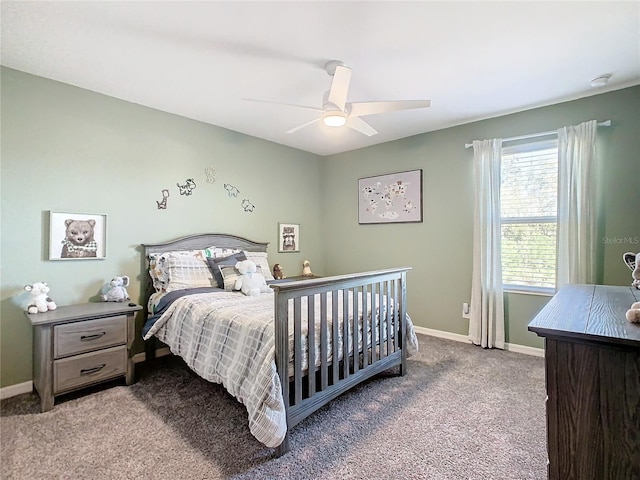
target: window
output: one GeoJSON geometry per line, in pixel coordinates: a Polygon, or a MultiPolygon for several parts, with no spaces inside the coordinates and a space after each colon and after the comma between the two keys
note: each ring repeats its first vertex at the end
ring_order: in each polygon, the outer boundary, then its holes
{"type": "Polygon", "coordinates": [[[503,283],[505,290],[547,293],[553,293],[556,282],[556,234],[557,212],[558,156],[557,140],[553,140],[503,147],[501,163],[501,235],[502,249],[501,254],[503,283]]]}

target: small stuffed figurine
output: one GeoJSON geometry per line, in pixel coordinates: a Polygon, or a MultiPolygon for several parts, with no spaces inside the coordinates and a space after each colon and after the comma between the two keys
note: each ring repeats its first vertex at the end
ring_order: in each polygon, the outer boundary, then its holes
{"type": "Polygon", "coordinates": [[[129,295],[125,287],[129,285],[129,276],[117,276],[113,277],[109,283],[109,289],[105,294],[101,295],[101,299],[106,302],[121,302],[125,301],[130,300],[129,295]]]}
{"type": "Polygon", "coordinates": [[[640,252],[636,253],[628,252],[623,255],[623,259],[625,263],[629,268],[632,272],[632,280],[633,280],[631,285],[637,289],[640,289],[640,252]]]}
{"type": "Polygon", "coordinates": [[[280,264],[275,264],[273,268],[273,274],[274,278],[278,280],[280,279],[284,279],[285,277],[283,270],[280,264]]]}
{"type": "Polygon", "coordinates": [[[30,295],[29,301],[27,305],[26,311],[32,314],[40,312],[45,312],[49,310],[54,310],[58,307],[53,300],[48,295],[50,289],[46,283],[47,282],[40,282],[30,285],[26,285],[24,288],[30,295]]]}
{"type": "Polygon", "coordinates": [[[303,267],[302,274],[304,276],[313,276],[313,274],[310,267],[310,262],[307,260],[306,259],[303,263],[303,267]]]}
{"type": "Polygon", "coordinates": [[[258,296],[262,293],[270,293],[274,291],[266,285],[266,281],[262,273],[257,272],[257,268],[256,263],[250,260],[244,260],[236,263],[235,268],[239,271],[242,276],[235,282],[235,289],[243,291],[241,292],[248,296],[258,296]]]}
{"type": "Polygon", "coordinates": [[[632,304],[630,309],[626,312],[626,317],[629,322],[634,323],[640,323],[640,302],[636,302],[632,304]]]}

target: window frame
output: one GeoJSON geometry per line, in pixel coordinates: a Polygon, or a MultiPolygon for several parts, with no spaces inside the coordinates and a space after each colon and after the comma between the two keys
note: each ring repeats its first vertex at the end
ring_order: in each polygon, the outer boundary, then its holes
{"type": "MultiPolygon", "coordinates": [[[[507,145],[503,145],[501,155],[501,177],[503,170],[502,161],[505,156],[523,153],[535,152],[545,150],[554,149],[558,150],[558,139],[556,135],[534,140],[529,139],[523,140],[507,145]]],[[[506,293],[513,293],[534,295],[551,296],[555,294],[556,287],[549,287],[520,285],[504,283],[503,278],[503,291],[506,293]]],[[[557,223],[558,216],[556,207],[556,216],[508,217],[506,222],[501,215],[500,219],[501,231],[503,225],[508,225],[530,223],[557,223]]],[[[554,281],[557,281],[557,242],[556,244],[556,252],[554,260],[554,281]]],[[[556,196],[559,188],[556,184],[556,196]]],[[[557,229],[556,231],[556,243],[557,241],[557,229]]],[[[556,160],[558,156],[556,153],[556,160]]]]}

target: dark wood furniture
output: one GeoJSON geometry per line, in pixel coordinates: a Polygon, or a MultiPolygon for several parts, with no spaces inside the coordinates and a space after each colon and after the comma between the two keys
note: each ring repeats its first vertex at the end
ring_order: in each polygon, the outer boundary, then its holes
{"type": "Polygon", "coordinates": [[[590,285],[568,285],[563,287],[532,321],[527,328],[545,339],[545,357],[547,397],[548,473],[550,479],[572,480],[593,480],[640,479],[640,324],[630,324],[625,317],[625,313],[632,303],[640,300],[640,291],[629,287],[590,285]]]}
{"type": "Polygon", "coordinates": [[[55,396],[83,388],[98,383],[123,376],[128,386],[134,382],[134,368],[131,349],[134,338],[134,313],[143,308],[138,305],[131,306],[127,303],[106,302],[62,306],[53,311],[31,314],[25,312],[33,327],[33,384],[41,399],[41,412],[53,409],[55,396]]]}
{"type": "MultiPolygon", "coordinates": [[[[407,354],[406,345],[407,314],[406,303],[406,273],[410,268],[393,269],[330,277],[297,277],[295,281],[272,285],[274,293],[275,364],[282,388],[283,399],[287,415],[287,435],[274,452],[277,457],[289,451],[289,432],[291,428],[336,397],[354,386],[383,371],[399,365],[399,375],[405,375],[407,354]],[[342,302],[332,302],[332,318],[338,318],[338,308],[347,317],[358,309],[357,303],[347,299],[358,298],[358,293],[369,293],[371,298],[391,298],[397,308],[387,310],[384,321],[374,325],[369,317],[372,308],[367,302],[363,307],[362,329],[367,333],[362,340],[362,346],[349,351],[348,342],[337,341],[338,337],[348,338],[351,332],[357,331],[359,325],[354,322],[343,322],[343,332],[338,331],[338,322],[333,322],[332,328],[328,328],[327,297],[338,298],[338,292],[342,293],[342,302]],[[302,347],[303,316],[301,310],[301,298],[315,295],[321,295],[321,309],[317,311],[312,300],[308,312],[309,331],[314,331],[313,322],[320,322],[321,335],[317,338],[312,334],[306,340],[309,346],[306,353],[302,347]],[[307,364],[314,365],[313,352],[317,343],[321,352],[320,364],[311,374],[302,368],[303,355],[309,355],[307,364]],[[293,310],[293,332],[289,332],[289,308],[293,310]],[[293,351],[289,352],[289,339],[293,337],[293,351]],[[328,352],[333,359],[342,358],[339,362],[330,361],[328,352]],[[291,364],[293,373],[288,375],[291,364]]],[[[204,249],[212,246],[262,252],[267,252],[268,243],[255,242],[244,238],[225,234],[198,234],[159,244],[143,244],[146,259],[150,254],[171,251],[204,249]]],[[[147,293],[152,293],[151,279],[146,271],[147,293]]],[[[154,354],[147,349],[147,359],[153,358],[154,354]]],[[[151,349],[155,349],[155,342],[151,342],[151,349]]]]}

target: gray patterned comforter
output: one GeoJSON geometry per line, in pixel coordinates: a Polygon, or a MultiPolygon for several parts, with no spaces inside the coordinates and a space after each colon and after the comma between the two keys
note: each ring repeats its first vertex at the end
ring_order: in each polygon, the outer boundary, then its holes
{"type": "MultiPolygon", "coordinates": [[[[272,294],[263,294],[257,297],[245,296],[237,292],[202,293],[184,296],[173,302],[145,335],[145,340],[154,335],[170,347],[172,352],[183,358],[189,367],[206,380],[223,384],[227,391],[245,405],[248,411],[250,432],[267,447],[277,447],[283,440],[287,431],[285,410],[280,382],[275,363],[274,316],[274,300],[272,294]]],[[[418,345],[411,320],[407,317],[407,350],[409,354],[417,351],[418,345]]],[[[316,363],[320,362],[320,353],[316,351],[316,363]]],[[[361,330],[358,336],[359,345],[362,339],[361,330]]],[[[349,351],[354,343],[349,338],[349,351]]],[[[305,299],[301,310],[306,311],[305,299]]],[[[293,352],[292,338],[289,351],[293,352]]],[[[290,319],[290,332],[294,330],[290,319]]]]}

